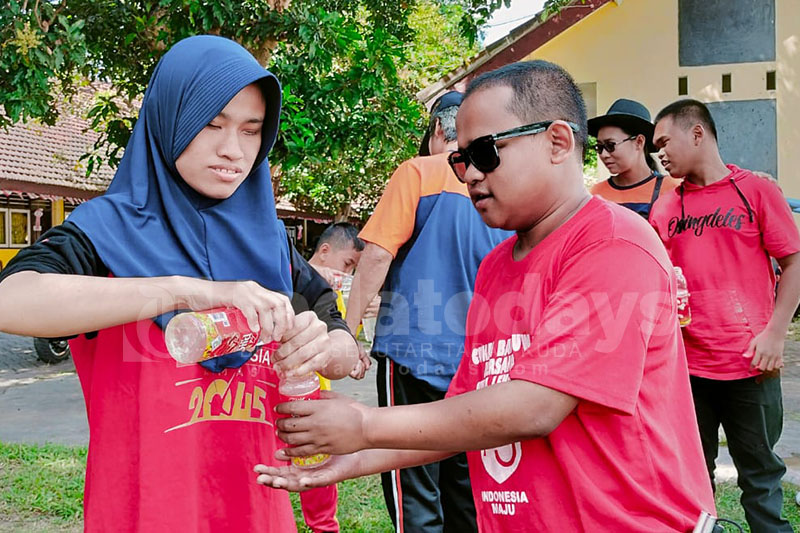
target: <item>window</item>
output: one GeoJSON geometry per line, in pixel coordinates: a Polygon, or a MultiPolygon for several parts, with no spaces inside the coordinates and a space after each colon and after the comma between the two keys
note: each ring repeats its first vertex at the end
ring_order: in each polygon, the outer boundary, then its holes
{"type": "Polygon", "coordinates": [[[4,247],[8,247],[8,238],[7,233],[8,223],[7,225],[8,211],[5,209],[0,209],[0,246],[4,247]]]}
{"type": "Polygon", "coordinates": [[[776,61],[776,0],[679,0],[670,2],[670,6],[678,3],[679,66],[697,66],[770,61],[776,61]]]}
{"type": "Polygon", "coordinates": [[[707,104],[716,124],[720,151],[723,161],[729,162],[743,168],[756,168],[777,176],[778,159],[777,116],[776,100],[771,98],[735,101],[711,102],[707,104]],[[746,134],[743,134],[742,124],[747,124],[746,134]],[[758,143],[753,143],[751,139],[758,139],[758,143]]]}
{"type": "Polygon", "coordinates": [[[776,71],[768,71],[766,75],[766,89],[771,91],[776,89],[776,71]]]}
{"type": "Polygon", "coordinates": [[[682,96],[688,95],[688,78],[685,76],[678,78],[678,94],[682,96]]]}
{"type": "Polygon", "coordinates": [[[28,210],[14,210],[13,208],[10,212],[10,247],[24,247],[30,244],[30,215],[28,210]]]}
{"type": "Polygon", "coordinates": [[[732,83],[731,74],[723,74],[722,77],[722,92],[725,93],[730,93],[732,89],[732,83]]]}

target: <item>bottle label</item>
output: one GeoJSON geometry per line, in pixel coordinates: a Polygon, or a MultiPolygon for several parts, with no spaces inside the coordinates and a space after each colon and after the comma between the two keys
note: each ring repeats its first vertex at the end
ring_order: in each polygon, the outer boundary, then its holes
{"type": "Polygon", "coordinates": [[[228,316],[226,312],[220,312],[218,313],[210,313],[208,316],[215,322],[221,323],[225,327],[230,327],[230,323],[228,319],[228,316]]]}
{"type": "Polygon", "coordinates": [[[680,327],[685,327],[691,323],[691,313],[689,305],[689,293],[687,289],[687,282],[682,270],[680,267],[676,266],[674,268],[676,278],[677,290],[677,311],[680,327]]]}
{"type": "MultiPolygon", "coordinates": [[[[291,458],[291,465],[301,468],[314,468],[320,466],[329,460],[331,456],[328,454],[321,453],[308,456],[298,457],[291,458]]],[[[290,402],[312,400],[318,400],[321,396],[319,387],[307,393],[300,395],[286,395],[279,392],[282,402],[290,402]]]]}
{"type": "Polygon", "coordinates": [[[258,334],[250,330],[245,317],[241,311],[235,308],[222,308],[204,312],[193,313],[204,324],[207,339],[206,347],[201,361],[239,351],[246,351],[250,352],[255,349],[258,339],[258,334]]]}
{"type": "Polygon", "coordinates": [[[330,282],[331,288],[335,291],[341,291],[345,274],[338,271],[334,271],[330,274],[332,278],[330,282]]]}
{"type": "Polygon", "coordinates": [[[685,327],[691,323],[691,313],[689,305],[689,296],[688,292],[678,292],[678,296],[677,311],[679,322],[680,327],[685,327]]]}
{"type": "Polygon", "coordinates": [[[320,388],[314,390],[302,395],[287,395],[281,394],[281,399],[285,402],[289,402],[311,400],[317,400],[321,398],[320,388]]]}

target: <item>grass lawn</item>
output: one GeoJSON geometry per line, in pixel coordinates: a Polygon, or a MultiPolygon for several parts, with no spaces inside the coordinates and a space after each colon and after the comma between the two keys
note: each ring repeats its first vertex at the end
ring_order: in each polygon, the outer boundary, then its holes
{"type": "MultiPolygon", "coordinates": [[[[739,502],[741,491],[734,483],[724,483],[717,486],[716,500],[718,515],[723,518],[733,520],[741,524],[746,532],[750,531],[746,524],[744,516],[744,512],[739,502]]],[[[795,503],[795,496],[798,490],[797,486],[787,483],[783,483],[784,495],[783,516],[789,520],[796,531],[800,527],[800,509],[795,503]]],[[[736,531],[732,526],[728,526],[727,532],[736,531]]]]}
{"type": "Polygon", "coordinates": [[[0,443],[0,531],[52,532],[82,532],[82,502],[86,448],[50,445],[40,446],[12,445],[0,443]]]}
{"type": "MultiPolygon", "coordinates": [[[[83,477],[87,448],[52,445],[38,446],[7,444],[0,443],[0,532],[22,531],[31,532],[82,532],[82,506],[83,477]]],[[[351,481],[340,484],[339,518],[342,531],[349,533],[388,533],[392,531],[390,520],[385,510],[378,475],[351,481]]],[[[721,517],[735,520],[744,525],[744,515],[739,503],[740,491],[734,484],[726,483],[718,485],[717,496],[718,513],[721,517]]],[[[797,487],[784,483],[784,514],[796,529],[800,529],[800,509],[794,504],[797,487]]],[[[297,496],[293,494],[292,501],[300,532],[310,531],[303,525],[297,496]]]]}
{"type": "MultiPolygon", "coordinates": [[[[0,532],[82,532],[82,504],[86,448],[55,445],[35,446],[0,443],[0,532]]],[[[388,533],[392,531],[391,523],[384,506],[379,476],[345,482],[339,485],[339,519],[342,531],[358,533],[388,533]]],[[[300,531],[309,531],[303,524],[298,495],[291,495],[300,531]]]]}

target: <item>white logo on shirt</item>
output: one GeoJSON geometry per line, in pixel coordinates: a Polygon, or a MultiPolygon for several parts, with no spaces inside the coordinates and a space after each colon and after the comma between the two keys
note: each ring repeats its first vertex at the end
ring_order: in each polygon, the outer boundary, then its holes
{"type": "Polygon", "coordinates": [[[495,448],[481,451],[481,458],[486,471],[497,483],[502,484],[514,473],[519,465],[521,458],[521,444],[518,442],[495,448]]]}

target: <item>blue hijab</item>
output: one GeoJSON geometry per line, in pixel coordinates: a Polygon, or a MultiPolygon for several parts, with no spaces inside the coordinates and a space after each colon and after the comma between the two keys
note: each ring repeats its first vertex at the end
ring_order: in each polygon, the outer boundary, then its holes
{"type": "MultiPolygon", "coordinates": [[[[149,277],[177,275],[221,281],[254,280],[266,288],[288,294],[292,293],[288,243],[283,224],[277,219],[267,156],[277,136],[281,103],[281,87],[275,76],[261,66],[249,52],[233,41],[215,36],[194,36],[178,42],[159,61],[146,91],[139,117],[118,169],[105,195],[79,206],[69,217],[90,239],[103,262],[116,277],[149,277]],[[198,133],[215,118],[239,91],[255,81],[261,86],[267,105],[260,150],[251,172],[231,197],[220,201],[204,197],[188,186],[177,172],[175,162],[198,133]]],[[[212,360],[206,366],[213,370],[241,366],[250,354],[240,353],[212,360]]],[[[172,314],[153,319],[163,327],[172,314]]]]}

